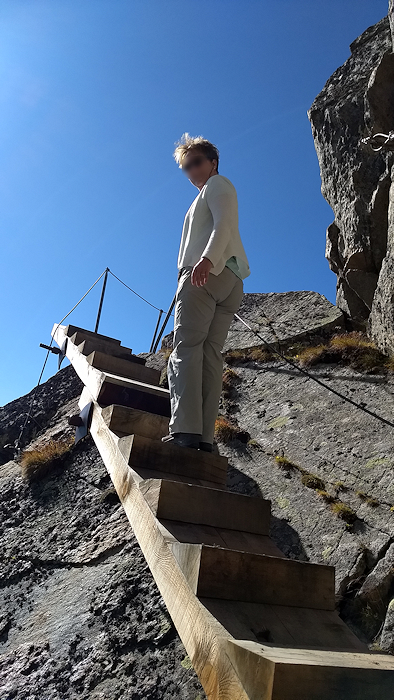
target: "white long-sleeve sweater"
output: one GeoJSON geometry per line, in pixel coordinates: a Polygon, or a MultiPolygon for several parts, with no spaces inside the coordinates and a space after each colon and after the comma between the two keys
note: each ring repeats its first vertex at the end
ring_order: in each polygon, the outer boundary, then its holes
{"type": "Polygon", "coordinates": [[[217,275],[222,272],[228,259],[235,256],[242,280],[250,275],[249,263],[242,243],[238,227],[238,206],[236,190],[230,180],[222,175],[217,174],[210,177],[191,205],[185,216],[178,258],[178,270],[186,266],[194,266],[201,257],[207,257],[213,264],[210,272],[217,275]]]}

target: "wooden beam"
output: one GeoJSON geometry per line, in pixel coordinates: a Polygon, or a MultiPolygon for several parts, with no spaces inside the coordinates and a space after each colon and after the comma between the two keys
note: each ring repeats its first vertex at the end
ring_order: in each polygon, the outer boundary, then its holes
{"type": "Polygon", "coordinates": [[[270,526],[270,501],[262,499],[229,492],[166,480],[148,480],[140,487],[146,499],[157,518],[211,526],[220,528],[264,535],[268,535],[270,526]]]}
{"type": "Polygon", "coordinates": [[[103,352],[114,357],[118,357],[124,360],[142,365],[146,365],[146,359],[132,354],[132,349],[125,347],[107,343],[103,343],[91,340],[81,340],[80,334],[76,333],[69,339],[76,345],[78,349],[83,355],[88,356],[91,352],[98,351],[103,352]]]}
{"type": "Polygon", "coordinates": [[[91,331],[73,325],[69,325],[64,328],[64,332],[66,336],[70,337],[77,332],[84,334],[88,338],[93,340],[102,341],[113,344],[120,345],[122,341],[91,331]]]}
{"type": "Polygon", "coordinates": [[[306,648],[327,650],[369,652],[367,645],[361,642],[338,615],[337,611],[332,611],[313,609],[306,607],[284,606],[200,597],[201,601],[212,614],[225,628],[232,637],[243,640],[247,640],[292,648],[306,648]]]}
{"type": "Polygon", "coordinates": [[[118,405],[111,405],[104,408],[102,412],[103,418],[109,429],[118,435],[122,436],[135,433],[141,436],[159,440],[163,437],[168,434],[169,426],[168,428],[169,421],[168,417],[155,414],[145,411],[118,405]]]}
{"type": "Polygon", "coordinates": [[[161,372],[160,371],[132,361],[115,357],[98,351],[94,351],[86,357],[86,361],[92,366],[103,371],[119,376],[137,380],[148,384],[157,385],[159,384],[161,372]]]}
{"type": "Polygon", "coordinates": [[[198,596],[223,599],[330,610],[335,610],[335,568],[329,566],[231,550],[204,545],[178,543],[172,545],[172,549],[194,593],[198,596]]]}
{"type": "Polygon", "coordinates": [[[393,675],[394,671],[394,658],[380,654],[313,650],[309,649],[292,649],[262,645],[249,641],[228,640],[228,651],[231,661],[237,671],[250,700],[259,700],[266,698],[272,700],[357,700],[387,700],[394,697],[393,675]]]}
{"type": "Polygon", "coordinates": [[[213,527],[209,525],[193,524],[178,521],[163,519],[159,519],[160,523],[165,527],[168,534],[165,539],[169,542],[177,542],[193,544],[201,544],[233,550],[237,550],[247,553],[252,553],[277,557],[286,558],[285,556],[268,536],[249,533],[244,533],[239,531],[213,527]]]}
{"type": "Polygon", "coordinates": [[[228,458],[190,448],[185,448],[144,437],[135,434],[120,438],[118,444],[119,448],[127,462],[134,470],[139,471],[139,469],[161,471],[190,477],[224,485],[226,483],[228,458]]]}
{"type": "Polygon", "coordinates": [[[121,405],[157,414],[169,418],[171,414],[169,395],[168,390],[145,383],[120,377],[107,373],[103,373],[103,380],[97,397],[98,403],[103,406],[107,406],[113,404],[121,405]]]}

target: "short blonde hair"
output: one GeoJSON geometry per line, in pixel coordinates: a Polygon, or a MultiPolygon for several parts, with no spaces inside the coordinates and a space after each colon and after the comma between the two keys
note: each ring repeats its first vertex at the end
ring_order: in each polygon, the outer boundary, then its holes
{"type": "Polygon", "coordinates": [[[181,139],[175,143],[176,147],[173,155],[180,168],[182,168],[182,164],[185,157],[189,152],[194,151],[201,152],[210,160],[217,159],[217,169],[218,171],[219,157],[219,152],[216,146],[201,136],[192,137],[187,131],[181,137],[181,139]]]}

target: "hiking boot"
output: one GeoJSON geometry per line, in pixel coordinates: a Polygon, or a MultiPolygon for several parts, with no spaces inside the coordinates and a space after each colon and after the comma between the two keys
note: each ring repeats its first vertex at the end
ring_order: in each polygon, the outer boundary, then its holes
{"type": "Polygon", "coordinates": [[[201,435],[192,433],[185,433],[179,432],[177,433],[172,433],[162,438],[162,442],[168,442],[177,445],[181,447],[187,447],[198,450],[200,446],[199,437],[200,439],[201,435]]]}
{"type": "Polygon", "coordinates": [[[206,442],[200,442],[199,445],[199,449],[202,451],[213,453],[213,444],[206,442]]]}

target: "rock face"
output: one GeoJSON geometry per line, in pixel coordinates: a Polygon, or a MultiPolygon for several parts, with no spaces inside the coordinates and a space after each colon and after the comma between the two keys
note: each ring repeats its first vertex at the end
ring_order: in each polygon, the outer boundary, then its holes
{"type": "MultiPolygon", "coordinates": [[[[12,460],[0,465],[0,700],[117,700],[202,700],[206,698],[177,635],[104,466],[90,437],[67,452],[40,481],[29,483],[22,478],[19,463],[12,460]]],[[[272,501],[271,536],[289,558],[335,565],[339,612],[362,640],[394,654],[394,534],[393,435],[390,427],[345,402],[283,362],[245,359],[231,364],[231,382],[222,395],[220,412],[252,440],[235,439],[218,447],[229,459],[228,488],[241,494],[260,495],[272,501]],[[350,510],[354,522],[350,525],[332,510],[330,498],[350,510]],[[282,454],[303,470],[280,468],[274,457],[282,454]]],[[[342,312],[314,292],[290,292],[285,294],[245,295],[242,312],[253,324],[269,322],[270,340],[301,339],[312,342],[342,326],[342,312]]],[[[23,445],[31,448],[48,438],[62,439],[71,432],[65,417],[77,411],[77,397],[82,387],[72,368],[67,366],[37,390],[34,417],[39,416],[40,427],[32,420],[23,445]]],[[[310,371],[324,382],[385,417],[392,418],[393,373],[366,374],[336,363],[317,364],[310,371]]],[[[1,408],[2,437],[8,442],[14,438],[14,423],[27,410],[30,394],[1,408]]],[[[230,346],[248,347],[248,338],[234,327],[230,346]]],[[[148,365],[164,366],[165,353],[146,354],[148,365]]]]}
{"type": "Polygon", "coordinates": [[[382,350],[394,352],[393,317],[393,226],[393,205],[388,206],[394,159],[394,153],[383,151],[376,153],[369,147],[359,143],[362,138],[378,132],[387,133],[394,129],[394,55],[389,19],[385,18],[366,31],[351,44],[351,56],[331,77],[313,103],[308,113],[320,166],[322,182],[322,193],[332,207],[335,218],[327,231],[326,256],[330,266],[337,276],[337,305],[353,323],[354,327],[368,327],[382,350]]]}
{"type": "MultiPolygon", "coordinates": [[[[319,336],[330,335],[335,331],[339,332],[344,329],[345,322],[343,313],[323,296],[316,292],[310,291],[292,291],[281,293],[245,293],[238,314],[243,319],[268,342],[275,345],[299,341],[306,337],[310,339],[316,332],[319,336]]],[[[241,321],[234,318],[223,350],[247,348],[262,345],[262,341],[243,325],[241,321]]]]}
{"type": "MultiPolygon", "coordinates": [[[[203,700],[204,694],[174,628],[103,463],[90,437],[64,456],[41,481],[29,484],[22,478],[19,464],[11,460],[0,467],[0,700],[106,700],[110,699],[203,700]]],[[[65,417],[78,411],[75,394],[81,387],[72,367],[66,367],[38,389],[36,405],[42,428],[36,439],[29,443],[30,449],[46,438],[62,439],[71,433],[65,417]]],[[[14,416],[24,411],[30,399],[28,394],[2,408],[2,425],[9,433],[14,416]]]]}

